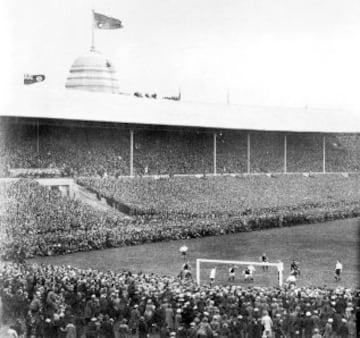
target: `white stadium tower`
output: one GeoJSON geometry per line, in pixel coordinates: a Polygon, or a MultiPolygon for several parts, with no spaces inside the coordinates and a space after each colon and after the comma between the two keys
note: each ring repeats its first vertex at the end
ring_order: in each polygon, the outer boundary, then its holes
{"type": "Polygon", "coordinates": [[[116,71],[111,61],[98,51],[92,48],[89,52],[77,58],[72,65],[70,70],[70,74],[67,79],[65,87],[69,89],[76,89],[97,92],[118,93],[119,89],[116,75],[116,71]]]}

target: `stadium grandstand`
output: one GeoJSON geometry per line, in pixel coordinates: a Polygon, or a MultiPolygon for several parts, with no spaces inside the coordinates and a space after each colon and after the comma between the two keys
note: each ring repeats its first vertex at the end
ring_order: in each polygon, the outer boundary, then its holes
{"type": "MultiPolygon", "coordinates": [[[[319,332],[326,337],[356,337],[356,315],[359,310],[360,293],[356,279],[359,268],[352,254],[359,244],[355,235],[358,224],[319,231],[319,223],[360,216],[360,116],[356,112],[305,108],[263,107],[187,102],[177,97],[160,99],[153,95],[129,95],[119,92],[112,63],[94,50],[74,61],[64,89],[56,91],[45,89],[43,84],[13,88],[0,104],[0,175],[0,244],[2,260],[0,264],[0,294],[2,301],[2,321],[21,337],[117,337],[239,338],[252,337],[309,337],[319,332]],[[174,246],[215,236],[223,237],[221,244],[214,239],[207,249],[207,255],[216,255],[227,246],[236,251],[239,244],[231,244],[231,237],[240,242],[242,233],[252,231],[255,235],[241,249],[258,246],[260,236],[256,230],[281,230],[267,245],[264,239],[256,250],[286,246],[287,257],[282,257],[283,251],[273,251],[273,259],[284,260],[285,266],[290,265],[290,260],[300,256],[310,264],[302,272],[305,276],[297,286],[290,283],[278,286],[276,276],[266,275],[266,269],[257,272],[259,285],[253,281],[249,284],[238,277],[237,282],[201,283],[170,272],[175,263],[160,261],[161,252],[170,257],[174,246]],[[331,263],[341,252],[346,270],[337,285],[332,272],[321,270],[322,258],[305,246],[314,239],[322,252],[331,253],[331,263]],[[65,196],[56,189],[48,189],[40,178],[65,178],[75,187],[74,196],[65,196]],[[313,224],[314,228],[305,240],[291,230],[286,236],[284,227],[313,224]],[[149,258],[152,246],[169,243],[168,247],[157,247],[158,252],[147,266],[152,272],[139,272],[139,260],[149,258]],[[92,267],[91,256],[97,253],[101,268],[92,267]],[[137,255],[130,256],[130,246],[137,246],[137,255]],[[333,233],[342,238],[341,246],[335,243],[333,233]],[[111,263],[121,266],[117,272],[111,269],[111,263]],[[42,259],[59,259],[56,265],[42,259]],[[304,253],[294,250],[300,242],[304,253]],[[116,262],[110,257],[109,251],[115,252],[116,262]],[[133,269],[123,269],[126,261],[133,269]]],[[[239,255],[251,255],[243,250],[239,255]]]]}
{"type": "Polygon", "coordinates": [[[2,141],[1,150],[4,159],[1,170],[3,176],[5,169],[51,167],[67,168],[77,176],[90,176],[103,171],[112,176],[137,175],[190,174],[330,172],[357,172],[359,168],[359,137],[357,133],[358,119],[356,113],[332,110],[290,109],[275,107],[251,107],[221,104],[206,104],[156,99],[143,99],[121,95],[64,90],[59,92],[50,92],[40,88],[20,88],[12,92],[2,109],[2,141]]]}

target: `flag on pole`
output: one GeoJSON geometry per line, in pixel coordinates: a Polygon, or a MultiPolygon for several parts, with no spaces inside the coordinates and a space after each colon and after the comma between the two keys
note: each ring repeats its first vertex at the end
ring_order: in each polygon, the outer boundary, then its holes
{"type": "Polygon", "coordinates": [[[93,11],[94,17],[94,24],[95,28],[100,29],[116,29],[123,28],[123,26],[121,20],[104,15],[93,11]]]}

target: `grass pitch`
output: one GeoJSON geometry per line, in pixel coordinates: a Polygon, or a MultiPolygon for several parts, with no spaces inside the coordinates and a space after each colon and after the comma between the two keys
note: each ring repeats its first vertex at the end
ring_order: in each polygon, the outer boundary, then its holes
{"type": "MultiPolygon", "coordinates": [[[[39,263],[72,265],[81,268],[91,268],[105,271],[110,270],[116,271],[129,270],[135,272],[156,273],[162,275],[177,275],[183,262],[179,249],[181,245],[185,244],[189,247],[188,254],[195,275],[195,262],[196,258],[220,259],[250,261],[258,261],[264,251],[271,262],[283,261],[285,266],[284,277],[288,276],[290,264],[293,258],[301,262],[301,275],[298,280],[298,285],[315,286],[327,285],[332,287],[339,285],[350,287],[360,287],[360,262],[359,258],[360,236],[360,219],[350,219],[339,221],[251,232],[196,239],[155,243],[131,247],[126,247],[97,251],[77,253],[63,256],[35,258],[31,260],[39,263]],[[342,281],[335,283],[333,278],[335,265],[337,258],[343,263],[344,268],[342,281]]],[[[274,268],[270,268],[269,272],[265,272],[259,267],[255,273],[255,280],[254,285],[271,286],[277,283],[277,274],[274,268]]],[[[217,283],[227,283],[227,266],[217,265],[217,283]]],[[[201,279],[208,284],[209,271],[214,265],[203,265],[201,279]]],[[[236,284],[244,284],[241,273],[243,266],[238,269],[236,284]]]]}

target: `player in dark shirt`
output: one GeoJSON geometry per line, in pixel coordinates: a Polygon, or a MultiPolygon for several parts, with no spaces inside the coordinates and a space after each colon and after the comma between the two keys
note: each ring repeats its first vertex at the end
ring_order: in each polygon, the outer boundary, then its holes
{"type": "Polygon", "coordinates": [[[293,260],[291,264],[290,270],[291,272],[291,274],[296,275],[294,276],[300,275],[300,267],[299,263],[294,260],[293,260]]]}
{"type": "Polygon", "coordinates": [[[229,275],[228,280],[230,281],[234,281],[235,279],[235,265],[232,265],[229,269],[229,275]]]}
{"type": "MultiPolygon", "coordinates": [[[[261,257],[261,261],[264,263],[268,263],[268,258],[266,254],[267,253],[263,253],[261,257]]],[[[268,265],[264,265],[263,267],[263,271],[268,271],[268,265]]]]}

